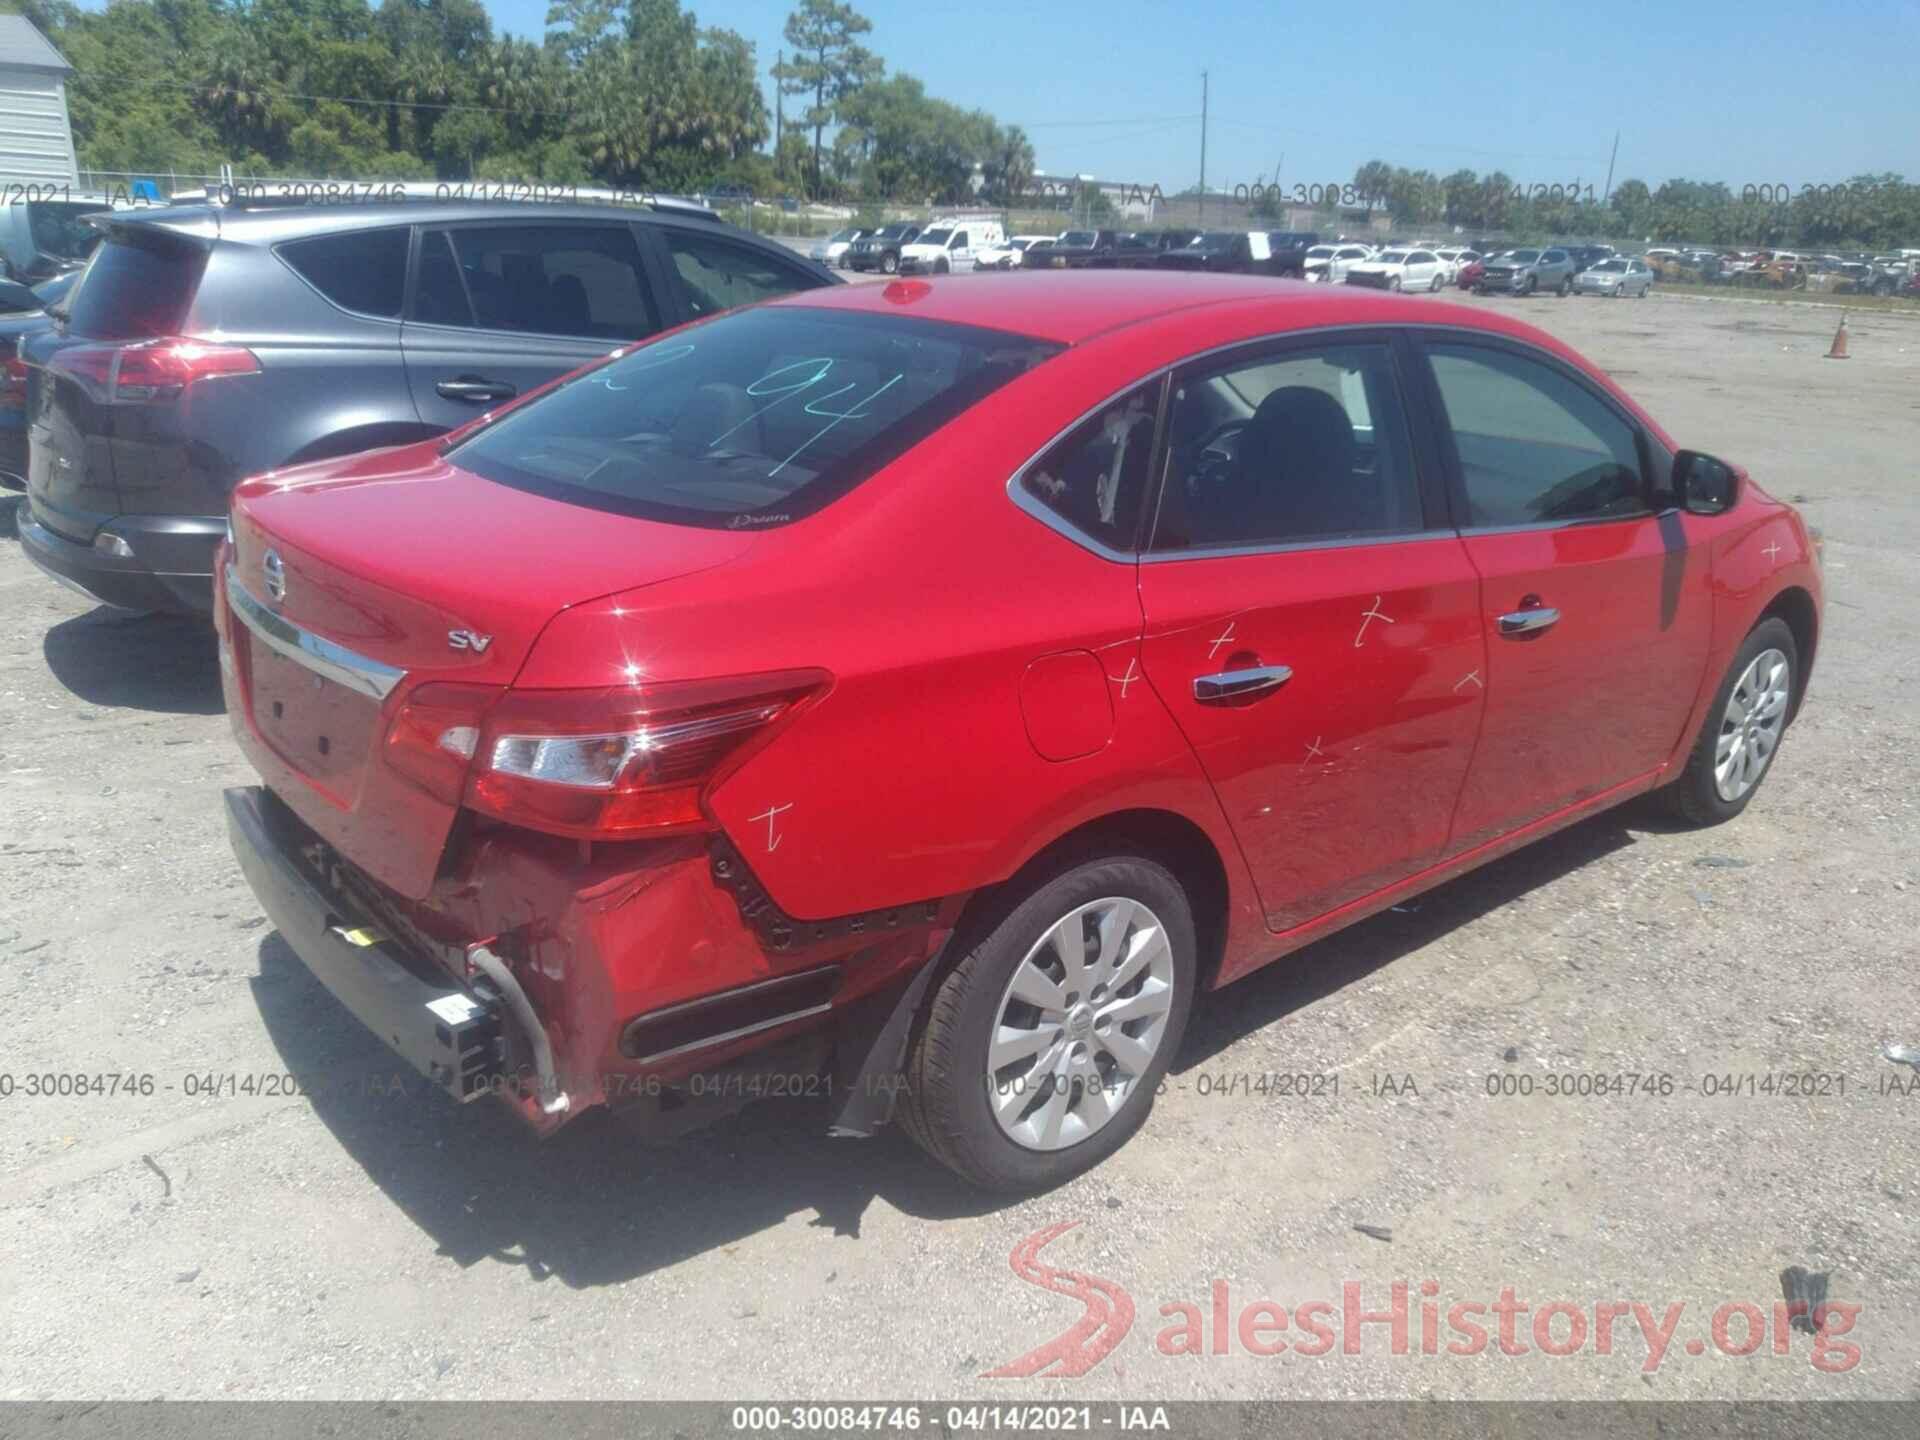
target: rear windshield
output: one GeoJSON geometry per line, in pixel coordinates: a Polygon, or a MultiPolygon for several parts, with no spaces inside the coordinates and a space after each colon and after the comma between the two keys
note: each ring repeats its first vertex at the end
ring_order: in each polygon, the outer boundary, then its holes
{"type": "Polygon", "coordinates": [[[809,307],[772,307],[739,312],[642,347],[577,378],[475,435],[453,452],[462,467],[489,480],[571,503],[676,523],[723,528],[758,528],[798,520],[846,492],[993,390],[1061,350],[1058,345],[1015,335],[888,315],[856,314],[809,307]]]}
{"type": "Polygon", "coordinates": [[[75,290],[70,306],[69,332],[84,339],[121,340],[161,337],[180,331],[205,265],[205,252],[198,247],[152,237],[125,235],[109,239],[96,253],[86,273],[86,283],[75,290]]]}
{"type": "Polygon", "coordinates": [[[100,239],[100,233],[83,218],[109,208],[105,205],[69,202],[15,201],[26,208],[31,241],[37,253],[67,260],[84,259],[100,239]]]}

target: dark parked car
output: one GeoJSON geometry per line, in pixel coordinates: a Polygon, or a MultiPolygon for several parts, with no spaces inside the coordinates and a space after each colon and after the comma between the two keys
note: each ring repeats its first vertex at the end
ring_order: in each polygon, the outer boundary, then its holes
{"type": "Polygon", "coordinates": [[[1272,274],[1297,278],[1305,278],[1305,260],[1308,251],[1321,242],[1318,232],[1293,232],[1277,231],[1267,234],[1270,253],[1269,268],[1272,274]]]}
{"type": "Polygon", "coordinates": [[[24,492],[26,488],[27,454],[26,409],[26,369],[18,355],[19,346],[26,337],[53,328],[55,321],[48,309],[58,310],[83,272],[77,269],[66,272],[38,286],[25,290],[29,303],[0,317],[0,491],[24,492]]]}
{"type": "Polygon", "coordinates": [[[1267,256],[1256,253],[1254,241],[1257,234],[1261,251],[1266,249],[1264,232],[1230,231],[1203,232],[1188,245],[1161,255],[1158,263],[1161,268],[1204,271],[1214,273],[1265,273],[1267,256]]]}
{"type": "Polygon", "coordinates": [[[919,239],[923,227],[908,222],[896,222],[882,227],[876,231],[852,242],[844,254],[844,266],[858,272],[877,270],[887,274],[899,273],[902,247],[919,239]]]}
{"type": "Polygon", "coordinates": [[[1161,255],[1189,244],[1202,233],[1188,228],[1161,231],[1133,232],[1121,235],[1116,246],[1115,261],[1119,268],[1147,268],[1156,266],[1161,255]]]}
{"type": "Polygon", "coordinates": [[[782,293],[836,283],[832,271],[681,202],[650,206],[401,202],[347,206],[174,206],[101,216],[105,237],[62,322],[30,335],[21,350],[27,373],[28,497],[18,525],[25,553],[55,578],[107,604],[136,609],[208,610],[214,551],[224,532],[228,495],[241,477],[443,434],[618,347],[671,326],[782,293]]]}
{"type": "Polygon", "coordinates": [[[1063,232],[1043,256],[1033,257],[1030,263],[1033,268],[1075,269],[1090,268],[1111,268],[1118,264],[1119,236],[1111,229],[1076,229],[1063,232]]]}

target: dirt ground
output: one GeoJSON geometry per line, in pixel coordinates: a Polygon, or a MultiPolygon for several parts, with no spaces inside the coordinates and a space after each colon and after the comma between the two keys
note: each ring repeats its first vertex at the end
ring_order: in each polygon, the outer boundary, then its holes
{"type": "Polygon", "coordinates": [[[1824,360],[1834,313],[1821,307],[1655,297],[1643,302],[1466,300],[1519,309],[1611,370],[1685,443],[1739,460],[1825,532],[1830,605],[1810,700],[1763,792],[1741,821],[1710,832],[1673,831],[1637,811],[1603,816],[1303,952],[1206,1002],[1146,1130],[1114,1160],[1059,1192],[1013,1204],[964,1190],[900,1138],[828,1141],[804,1106],[772,1102],[674,1148],[642,1148],[591,1122],[539,1147],[504,1114],[354,1082],[311,1094],[265,1094],[249,1075],[356,1080],[402,1068],[312,981],[265,923],[226,848],[218,790],[251,780],[226,731],[210,631],[178,620],[117,618],[52,585],[0,543],[0,1073],[1,1397],[1321,1398],[1920,1398],[1920,1083],[1879,1047],[1920,1041],[1920,818],[1912,776],[1920,670],[1920,311],[1850,321],[1851,360],[1824,360]],[[1132,1326],[1080,1376],[987,1377],[1065,1332],[1088,1311],[1068,1280],[1023,1280],[1009,1260],[1023,1239],[1065,1224],[1037,1260],[1097,1278],[1134,1306],[1132,1326]],[[1294,1327],[1249,1333],[1303,1341],[1300,1312],[1321,1300],[1333,1335],[1351,1282],[1366,1312],[1386,1311],[1396,1281],[1410,1286],[1406,1354],[1383,1322],[1359,1327],[1358,1352],[1250,1354],[1237,1317],[1261,1299],[1287,1308],[1294,1327]],[[1859,1307],[1845,1338],[1773,1328],[1787,1266],[1827,1274],[1830,1299],[1859,1307]],[[1454,1304],[1497,1305],[1512,1288],[1515,1345],[1476,1352],[1444,1318],[1454,1304]],[[1547,1094],[1594,1071],[1673,1077],[1670,1094],[1547,1094]],[[1659,1360],[1624,1307],[1602,1354],[1595,1305],[1641,1303],[1656,1329],[1682,1304],[1659,1360]],[[119,1095],[29,1095],[29,1075],[128,1076],[119,1095]],[[1235,1081],[1274,1073],[1339,1077],[1304,1087],[1235,1081]],[[1440,1314],[1437,1354],[1422,1353],[1422,1305],[1440,1314]],[[1795,1095],[1767,1076],[1832,1076],[1795,1095]],[[1749,1313],[1768,1331],[1743,1357],[1749,1313]],[[1202,1353],[1176,1354],[1193,1319],[1202,1353]]]}

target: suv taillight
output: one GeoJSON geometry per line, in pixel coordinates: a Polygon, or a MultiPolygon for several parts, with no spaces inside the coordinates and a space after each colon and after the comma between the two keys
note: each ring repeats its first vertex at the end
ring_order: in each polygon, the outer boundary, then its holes
{"type": "Polygon", "coordinates": [[[109,403],[143,404],[169,401],[179,397],[190,386],[205,379],[261,373],[257,358],[246,347],[175,337],[167,337],[130,345],[78,345],[58,352],[49,363],[49,369],[82,381],[96,397],[109,403]]]}
{"type": "Polygon", "coordinates": [[[830,679],[823,671],[807,670],[626,688],[582,690],[508,690],[459,684],[424,684],[404,701],[389,730],[385,748],[389,764],[433,796],[506,822],[549,833],[588,839],[633,839],[707,828],[711,825],[701,799],[716,779],[769,737],[776,723],[823,690],[830,679]]]}

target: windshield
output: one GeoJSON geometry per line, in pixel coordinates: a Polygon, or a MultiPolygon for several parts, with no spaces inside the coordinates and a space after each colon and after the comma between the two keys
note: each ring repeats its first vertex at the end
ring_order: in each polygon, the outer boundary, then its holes
{"type": "Polygon", "coordinates": [[[847,227],[833,233],[829,240],[830,244],[849,242],[858,237],[861,233],[858,227],[847,227]]]}
{"type": "Polygon", "coordinates": [[[1407,256],[1407,252],[1401,251],[1387,251],[1378,257],[1378,262],[1386,264],[1394,264],[1405,263],[1407,256]]]}
{"type": "Polygon", "coordinates": [[[924,232],[915,243],[934,246],[944,246],[948,241],[952,233],[950,229],[941,228],[924,232]]]}
{"type": "Polygon", "coordinates": [[[798,307],[744,310],[638,349],[584,374],[476,434],[452,452],[462,467],[489,480],[571,503],[684,524],[737,528],[777,525],[812,512],[853,487],[980,399],[1062,349],[1059,345],[1009,334],[914,319],[798,307]]]}
{"type": "Polygon", "coordinates": [[[897,224],[884,227],[878,232],[877,238],[888,240],[896,240],[907,234],[913,228],[909,225],[897,224]]]}
{"type": "Polygon", "coordinates": [[[1625,262],[1616,260],[1604,260],[1591,267],[1595,273],[1617,273],[1624,272],[1627,268],[1625,262]]]}
{"type": "Polygon", "coordinates": [[[1327,246],[1314,246],[1307,251],[1307,258],[1331,258],[1334,253],[1333,247],[1327,246]]]}
{"type": "Polygon", "coordinates": [[[1531,263],[1539,259],[1540,251],[1531,249],[1523,249],[1508,252],[1507,258],[1520,263],[1531,263]]]}
{"type": "Polygon", "coordinates": [[[87,269],[90,282],[73,294],[69,329],[77,337],[114,341],[158,337],[177,332],[184,322],[207,261],[206,251],[163,234],[135,226],[101,246],[87,269]]]}
{"type": "Polygon", "coordinates": [[[1069,231],[1062,235],[1057,243],[1061,245],[1074,246],[1092,246],[1095,242],[1094,232],[1088,231],[1069,231]]]}
{"type": "Polygon", "coordinates": [[[1217,249],[1231,247],[1239,237],[1237,232],[1206,232],[1192,241],[1192,245],[1217,249]]]}

